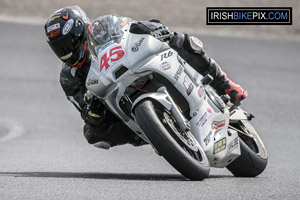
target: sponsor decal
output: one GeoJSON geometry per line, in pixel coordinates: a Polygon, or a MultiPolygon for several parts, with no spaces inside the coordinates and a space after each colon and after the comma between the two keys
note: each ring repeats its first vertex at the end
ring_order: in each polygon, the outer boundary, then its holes
{"type": "Polygon", "coordinates": [[[194,88],[194,86],[190,80],[187,76],[185,76],[183,84],[186,90],[188,97],[190,95],[194,88]]]}
{"type": "Polygon", "coordinates": [[[125,52],[120,44],[119,46],[112,48],[109,50],[104,54],[102,56],[100,60],[100,72],[104,69],[105,71],[109,69],[111,66],[113,64],[119,61],[125,56],[125,52]]]}
{"type": "Polygon", "coordinates": [[[237,148],[239,142],[239,138],[237,137],[227,145],[228,151],[231,151],[235,149],[236,148],[237,148]]]}
{"type": "Polygon", "coordinates": [[[145,38],[141,38],[139,41],[135,42],[134,46],[130,49],[134,52],[137,52],[139,49],[139,45],[140,47],[145,38]]]}
{"type": "Polygon", "coordinates": [[[47,33],[48,33],[52,31],[60,28],[60,23],[57,23],[52,25],[47,28],[47,33]]]}
{"type": "Polygon", "coordinates": [[[62,34],[65,35],[70,32],[71,28],[72,29],[74,22],[74,21],[75,20],[71,19],[67,21],[63,28],[62,34]]]}
{"type": "Polygon", "coordinates": [[[123,28],[129,21],[128,18],[127,18],[120,24],[123,28]]]}
{"type": "Polygon", "coordinates": [[[225,137],[220,140],[214,143],[214,147],[213,154],[216,154],[226,149],[226,137],[225,137]]]}
{"type": "Polygon", "coordinates": [[[204,89],[203,86],[200,86],[199,90],[198,91],[198,96],[201,98],[202,97],[204,93],[204,89]]]}
{"type": "Polygon", "coordinates": [[[164,61],[161,65],[161,69],[163,70],[167,70],[171,68],[171,63],[167,61],[165,63],[164,61]]]}
{"type": "Polygon", "coordinates": [[[173,54],[172,50],[168,51],[167,53],[163,53],[161,56],[161,61],[164,59],[171,57],[173,54]]]}
{"type": "Polygon", "coordinates": [[[73,54],[71,51],[70,53],[64,56],[60,57],[62,60],[66,60],[72,56],[73,54]]]}
{"type": "Polygon", "coordinates": [[[211,125],[213,130],[216,130],[220,128],[225,126],[225,119],[221,121],[213,121],[213,123],[211,125]]]}
{"type": "Polygon", "coordinates": [[[199,128],[199,126],[203,127],[211,116],[212,115],[212,111],[209,107],[206,112],[202,115],[196,124],[199,128]]]}
{"type": "Polygon", "coordinates": [[[174,76],[174,77],[177,82],[180,77],[184,69],[180,64],[174,76]]]}
{"type": "Polygon", "coordinates": [[[208,113],[212,113],[212,109],[210,108],[207,109],[208,113]]]}
{"type": "Polygon", "coordinates": [[[207,146],[209,144],[212,133],[212,131],[210,131],[207,136],[206,136],[204,140],[205,146],[207,146]]]}
{"type": "Polygon", "coordinates": [[[88,79],[87,84],[88,86],[92,85],[97,84],[99,83],[97,79],[93,78],[92,79],[88,79]]]}
{"type": "Polygon", "coordinates": [[[50,38],[51,37],[55,37],[56,36],[61,32],[60,29],[55,29],[57,30],[54,30],[50,32],[48,37],[50,38]]]}

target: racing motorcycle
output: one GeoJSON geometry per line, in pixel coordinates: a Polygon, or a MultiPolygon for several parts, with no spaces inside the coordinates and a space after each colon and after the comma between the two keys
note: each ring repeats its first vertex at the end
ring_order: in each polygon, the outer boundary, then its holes
{"type": "Polygon", "coordinates": [[[96,58],[92,62],[87,78],[86,85],[89,92],[96,96],[118,117],[145,142],[150,144],[157,153],[162,156],[180,173],[191,180],[203,180],[209,175],[210,167],[227,168],[234,176],[253,177],[263,172],[267,164],[268,157],[266,149],[258,134],[250,122],[254,116],[241,108],[230,105],[229,96],[219,96],[209,84],[212,80],[210,74],[204,77],[196,71],[165,42],[150,35],[140,34],[133,34],[129,32],[130,23],[128,22],[120,31],[119,37],[110,40],[95,51],[96,58]]]}

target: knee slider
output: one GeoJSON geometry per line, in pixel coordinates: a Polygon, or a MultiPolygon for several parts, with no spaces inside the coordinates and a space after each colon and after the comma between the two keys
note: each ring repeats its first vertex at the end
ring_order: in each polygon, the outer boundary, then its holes
{"type": "Polygon", "coordinates": [[[91,144],[95,141],[93,141],[93,137],[94,133],[93,134],[93,129],[90,125],[86,124],[85,123],[83,130],[84,136],[89,144],[91,144]]]}

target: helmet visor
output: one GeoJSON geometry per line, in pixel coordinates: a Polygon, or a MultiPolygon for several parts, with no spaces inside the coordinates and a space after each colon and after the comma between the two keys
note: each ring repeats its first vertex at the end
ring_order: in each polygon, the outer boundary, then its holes
{"type": "Polygon", "coordinates": [[[77,30],[75,34],[70,34],[66,35],[58,40],[51,42],[51,45],[50,45],[55,54],[64,62],[68,64],[72,64],[76,62],[78,58],[75,58],[74,56],[76,52],[80,47],[83,41],[84,37],[84,28],[81,28],[81,30],[77,30]]]}

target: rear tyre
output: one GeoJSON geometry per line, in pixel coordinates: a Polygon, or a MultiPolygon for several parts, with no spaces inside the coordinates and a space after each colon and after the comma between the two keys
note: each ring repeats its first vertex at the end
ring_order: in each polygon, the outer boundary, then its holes
{"type": "Polygon", "coordinates": [[[268,160],[267,152],[261,140],[252,125],[246,120],[243,120],[233,126],[244,132],[250,136],[239,133],[240,141],[241,152],[241,156],[228,165],[227,168],[234,176],[239,177],[254,177],[262,173],[266,167],[268,160]]]}
{"type": "Polygon", "coordinates": [[[162,106],[158,103],[154,101],[146,99],[139,103],[134,110],[137,122],[151,143],[158,152],[178,171],[183,175],[188,178],[192,180],[203,180],[208,176],[210,168],[208,160],[204,152],[196,140],[193,136],[190,131],[183,133],[181,132],[178,125],[176,121],[169,112],[162,106]]]}

